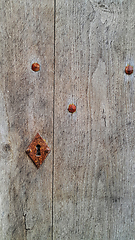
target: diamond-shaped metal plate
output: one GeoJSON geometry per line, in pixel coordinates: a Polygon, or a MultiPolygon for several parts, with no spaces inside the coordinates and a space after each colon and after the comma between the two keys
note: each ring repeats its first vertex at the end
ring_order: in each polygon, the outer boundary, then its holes
{"type": "Polygon", "coordinates": [[[35,137],[31,143],[28,147],[26,151],[26,152],[31,159],[33,161],[37,168],[41,167],[40,166],[43,162],[47,156],[50,152],[50,149],[47,144],[45,140],[41,137],[39,133],[37,133],[35,137]]]}

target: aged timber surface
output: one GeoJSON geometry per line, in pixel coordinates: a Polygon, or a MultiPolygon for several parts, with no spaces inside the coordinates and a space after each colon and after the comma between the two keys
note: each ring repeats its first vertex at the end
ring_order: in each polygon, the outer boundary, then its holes
{"type": "Polygon", "coordinates": [[[0,4],[1,14],[1,40],[0,45],[1,67],[0,90],[0,195],[0,240],[42,240],[47,239],[62,240],[135,240],[135,215],[134,211],[135,197],[135,98],[134,92],[135,86],[135,20],[134,16],[135,8],[134,0],[56,0],[55,39],[55,90],[54,86],[54,1],[43,0],[39,1],[31,0],[20,1],[14,0],[1,0],[0,4]],[[37,170],[35,166],[24,152],[38,131],[46,140],[51,151],[41,167],[37,170]],[[127,64],[133,65],[134,70],[133,74],[129,76],[125,74],[124,69],[127,64]],[[32,72],[31,64],[37,61],[41,67],[39,72],[32,72]],[[68,106],[72,103],[76,105],[76,112],[72,114],[68,112],[68,106]],[[53,165],[53,140],[54,138],[54,167],[53,165]],[[51,177],[54,168],[53,184],[51,177]],[[53,115],[54,113],[54,130],[53,127],[53,115]],[[55,104],[53,113],[53,103],[55,104]]]}
{"type": "Polygon", "coordinates": [[[53,24],[54,20],[54,8],[52,0],[43,0],[39,1],[31,0],[22,1],[12,0],[1,0],[0,4],[1,12],[1,43],[0,47],[1,55],[0,101],[0,140],[1,144],[0,151],[0,226],[0,240],[52,239],[52,163],[53,141],[53,86],[54,72],[53,68],[54,60],[54,28],[53,24]],[[25,151],[35,136],[38,131],[44,139],[45,138],[52,151],[38,170],[26,154],[25,151]],[[38,62],[41,68],[39,72],[32,72],[31,67],[33,62],[38,62]]]}
{"type": "Polygon", "coordinates": [[[67,240],[91,239],[92,240],[135,240],[135,214],[134,210],[135,198],[135,97],[134,91],[135,87],[135,70],[132,75],[128,76],[124,73],[125,65],[130,64],[135,68],[135,20],[134,16],[135,10],[135,4],[134,0],[115,0],[111,1],[107,0],[66,0],[57,0],[56,5],[56,55],[55,62],[56,66],[55,87],[55,120],[54,137],[55,141],[54,176],[54,227],[54,240],[60,239],[67,240]],[[73,103],[77,106],[77,110],[73,115],[67,111],[68,105],[73,103]]]}

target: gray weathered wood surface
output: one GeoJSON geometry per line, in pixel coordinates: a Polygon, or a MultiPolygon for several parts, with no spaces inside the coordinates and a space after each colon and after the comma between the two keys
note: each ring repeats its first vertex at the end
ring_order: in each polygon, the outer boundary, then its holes
{"type": "Polygon", "coordinates": [[[59,0],[55,1],[49,0],[36,1],[32,0],[21,1],[13,0],[1,0],[0,4],[1,12],[1,40],[0,45],[1,67],[0,92],[0,140],[1,144],[0,157],[0,240],[47,240],[51,239],[76,240],[135,240],[135,215],[134,211],[135,199],[135,116],[135,73],[128,77],[124,72],[125,66],[130,63],[135,69],[135,19],[134,15],[135,9],[135,0],[59,0]],[[38,170],[24,152],[38,131],[47,142],[52,151],[38,170]],[[31,70],[32,62],[37,62],[41,65],[41,69],[38,73],[31,70]],[[70,103],[74,103],[77,107],[77,111],[73,114],[69,113],[67,109],[70,103]],[[53,11],[56,10],[56,19],[53,11]]]}
{"type": "Polygon", "coordinates": [[[1,20],[2,24],[1,29],[1,59],[0,118],[0,135],[1,149],[0,153],[1,157],[0,164],[0,240],[45,239],[52,239],[52,166],[53,144],[53,90],[54,68],[54,6],[52,0],[43,0],[39,1],[31,0],[22,1],[12,0],[9,1],[1,0],[1,20]],[[38,171],[25,152],[25,151],[35,136],[38,131],[47,142],[52,151],[38,171]],[[30,65],[34,62],[38,62],[41,66],[40,72],[33,72],[30,65]]]}
{"type": "Polygon", "coordinates": [[[92,1],[86,0],[58,0],[56,3],[56,43],[55,112],[55,126],[54,131],[55,135],[54,182],[54,239],[75,240],[82,239],[101,240],[124,240],[135,239],[135,215],[134,211],[135,199],[135,97],[134,91],[135,87],[135,73],[130,76],[125,75],[124,70],[127,64],[132,64],[135,70],[135,4],[134,0],[99,0],[92,1]],[[67,112],[67,108],[70,103],[76,104],[78,110],[73,115],[67,112]]]}

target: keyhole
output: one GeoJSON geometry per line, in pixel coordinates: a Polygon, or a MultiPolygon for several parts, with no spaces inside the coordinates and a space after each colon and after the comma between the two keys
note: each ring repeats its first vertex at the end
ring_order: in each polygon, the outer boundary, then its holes
{"type": "Polygon", "coordinates": [[[41,147],[42,146],[38,145],[36,146],[37,150],[36,156],[41,156],[40,149],[41,147]]]}

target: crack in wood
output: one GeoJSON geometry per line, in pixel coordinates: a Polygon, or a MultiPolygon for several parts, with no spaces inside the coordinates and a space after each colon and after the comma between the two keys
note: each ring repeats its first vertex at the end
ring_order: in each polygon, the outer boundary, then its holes
{"type": "Polygon", "coordinates": [[[27,227],[26,218],[26,214],[23,214],[24,224],[26,232],[32,229],[28,228],[27,227]]]}

